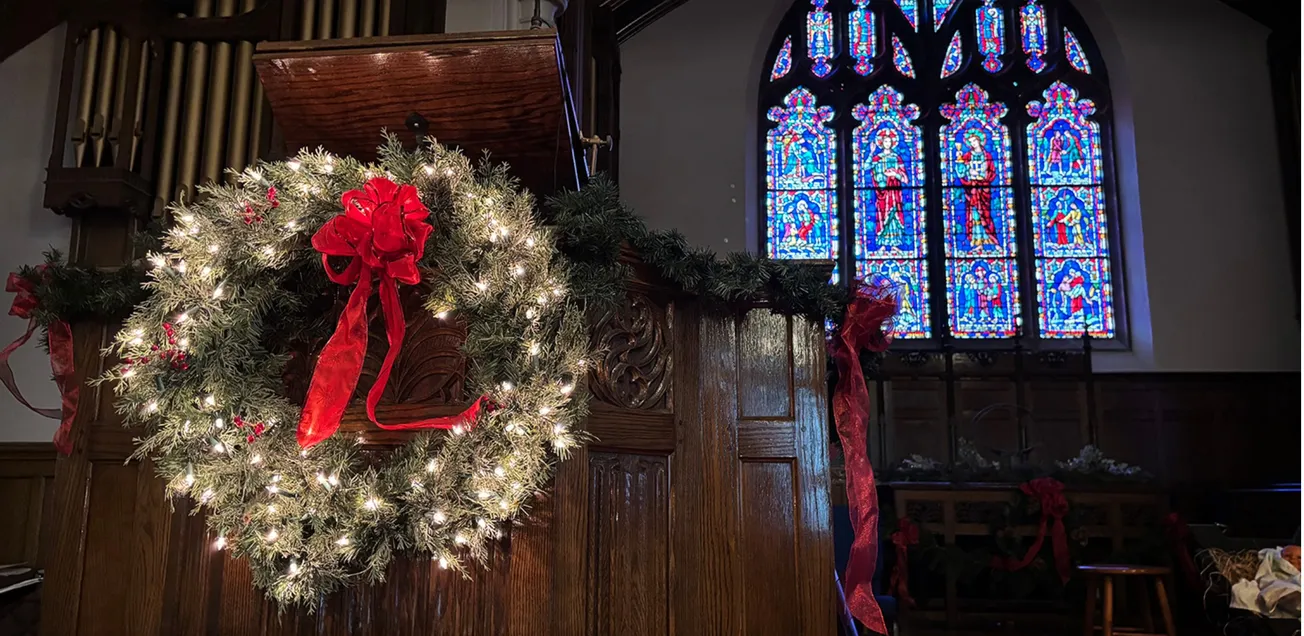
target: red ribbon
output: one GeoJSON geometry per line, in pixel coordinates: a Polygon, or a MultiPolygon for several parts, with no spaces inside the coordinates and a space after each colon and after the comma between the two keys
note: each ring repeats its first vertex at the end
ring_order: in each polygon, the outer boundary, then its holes
{"type": "Polygon", "coordinates": [[[297,431],[298,444],[307,449],[333,435],[356,387],[363,364],[368,337],[367,300],[371,293],[373,277],[379,277],[379,293],[389,348],[375,382],[366,398],[366,412],[371,422],[386,430],[447,429],[475,420],[486,399],[482,396],[461,414],[389,425],[377,421],[375,411],[405,337],[405,322],[397,289],[399,283],[414,285],[421,281],[416,264],[423,254],[426,240],[433,229],[426,221],[429,214],[413,185],[398,185],[380,176],[364,184],[365,191],[354,190],[342,194],[344,213],[329,220],[313,235],[312,246],[322,254],[322,262],[330,281],[343,285],[356,284],[338,321],[336,330],[318,357],[297,431]],[[336,273],[328,261],[330,256],[351,258],[345,270],[336,273]]]}
{"type": "Polygon", "coordinates": [[[861,350],[884,351],[891,339],[884,326],[896,312],[896,299],[887,289],[856,281],[841,327],[832,339],[831,352],[838,368],[838,379],[833,396],[834,418],[845,456],[847,490],[850,516],[855,535],[845,575],[848,603],[853,616],[873,632],[886,633],[885,620],[873,594],[872,579],[876,566],[878,503],[872,467],[868,455],[867,429],[869,412],[869,393],[859,361],[861,350]]]}
{"type": "Polygon", "coordinates": [[[1188,547],[1190,536],[1189,528],[1182,518],[1175,511],[1167,515],[1163,521],[1166,537],[1170,547],[1181,567],[1188,584],[1195,590],[1202,589],[1201,579],[1188,547]]]}
{"type": "Polygon", "coordinates": [[[1054,520],[1051,528],[1052,544],[1056,567],[1062,581],[1066,583],[1070,576],[1070,567],[1067,537],[1062,519],[1068,513],[1068,503],[1063,494],[1064,484],[1050,477],[1041,477],[1022,484],[1020,488],[1026,495],[1038,501],[1041,509],[1041,517],[1037,538],[1021,560],[993,558],[992,567],[1009,571],[1017,571],[1031,564],[1042,548],[1047,531],[1048,523],[1054,520]]]}
{"type": "Polygon", "coordinates": [[[899,529],[891,534],[891,539],[896,549],[896,559],[890,580],[890,588],[904,607],[911,608],[915,607],[915,602],[909,593],[908,584],[908,546],[919,544],[919,528],[908,517],[904,517],[899,520],[899,529]]]}
{"type": "MultiPolygon", "coordinates": [[[[61,421],[53,439],[56,450],[65,456],[72,452],[71,426],[78,407],[79,387],[74,377],[74,364],[71,329],[67,321],[59,320],[51,324],[47,329],[50,358],[53,376],[61,396],[61,407],[57,409],[33,407],[25,398],[17,385],[9,360],[12,353],[28,341],[38,326],[32,313],[38,306],[34,284],[16,273],[9,273],[5,290],[16,295],[8,314],[30,320],[24,334],[0,351],[0,380],[18,402],[39,415],[61,421]]],[[[41,265],[37,270],[44,272],[47,266],[41,265]]]]}

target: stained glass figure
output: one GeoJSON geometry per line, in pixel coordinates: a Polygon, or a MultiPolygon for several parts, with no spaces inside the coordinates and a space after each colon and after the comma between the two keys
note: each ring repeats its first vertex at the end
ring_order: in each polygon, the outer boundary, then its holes
{"type": "Polygon", "coordinates": [[[789,35],[784,41],[775,59],[774,65],[771,74],[771,81],[777,80],[785,76],[791,70],[792,64],[792,40],[789,35]]]}
{"type": "Polygon", "coordinates": [[[1046,15],[1044,9],[1037,0],[1031,0],[1021,8],[1020,16],[1021,35],[1023,52],[1027,55],[1026,63],[1029,69],[1038,73],[1045,69],[1046,63],[1043,58],[1047,52],[1046,27],[1046,15]]]}
{"type": "Polygon", "coordinates": [[[837,197],[834,191],[837,179],[837,146],[835,132],[827,127],[835,113],[829,106],[818,106],[814,95],[806,88],[796,88],[785,97],[782,105],[769,109],[767,117],[777,125],[767,133],[767,220],[769,255],[773,258],[796,259],[835,259],[839,252],[837,197]]]}
{"type": "Polygon", "coordinates": [[[831,60],[835,57],[833,19],[831,14],[825,8],[829,0],[812,0],[813,10],[807,14],[807,32],[808,54],[813,63],[812,72],[818,77],[825,77],[832,72],[831,60]]]}
{"type": "Polygon", "coordinates": [[[893,334],[900,338],[928,338],[932,337],[929,309],[929,285],[926,260],[912,260],[881,259],[857,262],[857,276],[864,280],[887,285],[895,289],[898,301],[898,310],[893,322],[893,334]]]}
{"type": "Polygon", "coordinates": [[[893,50],[893,59],[896,69],[903,75],[909,78],[914,78],[915,74],[910,56],[903,45],[897,37],[893,36],[892,40],[893,50]]]}
{"type": "Polygon", "coordinates": [[[984,56],[983,67],[990,72],[999,72],[1003,66],[1000,57],[1005,53],[1004,18],[1002,11],[994,5],[994,0],[983,0],[983,5],[976,10],[978,50],[984,56]]]}
{"type": "Polygon", "coordinates": [[[1055,82],[1043,94],[1044,102],[1031,102],[1027,108],[1034,121],[1027,126],[1028,163],[1038,295],[1039,324],[1042,338],[1079,338],[1085,329],[1094,337],[1109,338],[1115,333],[1105,201],[1103,194],[1103,168],[1100,125],[1088,117],[1096,113],[1093,101],[1079,98],[1076,90],[1063,82],[1055,82]]]}
{"type": "Polygon", "coordinates": [[[947,48],[941,71],[941,77],[945,78],[955,73],[960,67],[962,60],[962,43],[961,34],[957,31],[953,36],[947,48]]]}
{"type": "Polygon", "coordinates": [[[1018,336],[1021,316],[1015,261],[1007,259],[954,259],[947,261],[947,293],[950,316],[950,329],[953,337],[966,339],[983,338],[1008,338],[1018,336]]]}
{"type": "Polygon", "coordinates": [[[940,128],[941,167],[948,278],[948,286],[967,284],[975,299],[973,303],[963,304],[969,295],[950,293],[950,322],[953,335],[964,338],[1009,337],[1018,331],[1018,290],[1008,283],[1018,280],[1014,260],[1017,250],[1011,176],[1009,130],[999,121],[1008,111],[1004,104],[990,102],[987,93],[973,83],[958,91],[956,103],[942,105],[939,110],[949,122],[940,128]],[[966,282],[971,273],[978,283],[966,282]],[[983,292],[976,291],[972,284],[979,284],[983,292]]]}
{"type": "Polygon", "coordinates": [[[934,31],[939,31],[944,23],[952,7],[956,4],[957,0],[933,0],[934,15],[933,16],[933,27],[934,31]]]}
{"type": "Polygon", "coordinates": [[[1084,51],[1076,36],[1069,29],[1064,29],[1064,45],[1066,56],[1073,67],[1081,72],[1091,74],[1091,68],[1084,51]]]}
{"type": "Polygon", "coordinates": [[[914,30],[918,31],[919,13],[919,0],[896,0],[897,4],[911,26],[914,30]]]}
{"type": "Polygon", "coordinates": [[[870,0],[856,0],[856,7],[850,13],[848,17],[848,29],[851,53],[856,61],[855,68],[856,72],[863,76],[867,76],[873,71],[872,58],[877,54],[877,45],[875,27],[875,14],[866,8],[870,0]]]}

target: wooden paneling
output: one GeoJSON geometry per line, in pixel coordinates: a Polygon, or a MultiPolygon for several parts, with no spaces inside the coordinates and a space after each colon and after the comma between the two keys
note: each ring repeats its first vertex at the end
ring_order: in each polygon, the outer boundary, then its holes
{"type": "Polygon", "coordinates": [[[746,559],[743,564],[744,580],[752,583],[744,587],[744,634],[784,636],[800,632],[799,616],[787,611],[787,606],[797,595],[798,581],[794,476],[790,462],[744,462],[742,469],[742,496],[748,503],[742,511],[740,544],[743,553],[760,557],[746,559]]]}
{"type": "Polygon", "coordinates": [[[665,457],[595,453],[590,455],[589,531],[593,541],[589,548],[588,631],[589,635],[624,634],[632,636],[669,635],[668,611],[670,554],[668,543],[670,507],[669,459],[665,457]]]}
{"type": "Polygon", "coordinates": [[[47,518],[48,494],[52,488],[55,469],[55,451],[51,443],[0,443],[0,510],[4,511],[0,518],[0,563],[25,563],[43,566],[44,551],[42,525],[47,518]]]}

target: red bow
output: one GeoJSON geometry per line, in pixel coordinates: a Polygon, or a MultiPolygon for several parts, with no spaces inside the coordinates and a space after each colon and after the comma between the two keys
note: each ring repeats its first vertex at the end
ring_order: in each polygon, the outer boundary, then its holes
{"type": "Polygon", "coordinates": [[[1188,544],[1190,536],[1190,529],[1178,513],[1172,512],[1167,515],[1163,521],[1166,536],[1170,547],[1180,564],[1187,582],[1194,589],[1199,591],[1202,587],[1199,573],[1192,559],[1188,544]]]}
{"type": "Polygon", "coordinates": [[[886,289],[856,281],[842,324],[831,344],[831,353],[838,368],[838,381],[833,395],[834,418],[845,455],[846,477],[850,517],[855,534],[845,576],[848,602],[852,615],[868,628],[878,633],[886,633],[885,621],[872,591],[872,577],[876,567],[878,502],[872,467],[868,455],[867,429],[869,412],[869,393],[859,362],[860,350],[883,351],[892,340],[884,326],[896,312],[896,298],[886,289]]]}
{"type": "Polygon", "coordinates": [[[1070,575],[1070,568],[1067,538],[1062,518],[1068,513],[1068,502],[1063,493],[1064,484],[1050,477],[1041,477],[1022,484],[1020,488],[1026,495],[1038,501],[1041,509],[1041,517],[1037,538],[1021,560],[993,558],[992,567],[1009,571],[1016,571],[1030,564],[1036,557],[1043,546],[1048,524],[1052,520],[1052,546],[1057,570],[1063,583],[1067,582],[1070,575]]]}
{"type": "MultiPolygon", "coordinates": [[[[65,456],[72,452],[71,426],[78,406],[79,387],[74,377],[74,363],[70,325],[65,321],[59,320],[49,325],[47,330],[51,365],[53,376],[61,396],[61,407],[57,409],[39,408],[33,406],[25,399],[17,385],[9,360],[12,353],[27,342],[38,326],[32,314],[39,304],[33,283],[16,273],[9,273],[5,290],[16,295],[9,312],[13,316],[29,319],[29,324],[24,334],[0,351],[0,380],[19,403],[41,416],[61,420],[53,439],[57,451],[65,456]]],[[[41,265],[36,269],[44,273],[47,266],[41,265]]]]}
{"type": "Polygon", "coordinates": [[[891,539],[896,549],[897,558],[890,579],[890,589],[906,608],[914,608],[915,602],[908,590],[908,547],[919,543],[919,528],[908,517],[904,517],[899,520],[899,529],[891,534],[891,539]]]}
{"type": "Polygon", "coordinates": [[[326,222],[312,238],[312,246],[322,254],[322,263],[331,281],[343,285],[356,284],[334,331],[318,358],[297,432],[298,443],[306,449],[329,437],[337,430],[342,415],[356,387],[366,351],[368,326],[366,307],[374,276],[380,277],[379,292],[389,347],[375,383],[367,394],[366,409],[370,421],[384,429],[450,428],[475,419],[483,403],[483,396],[461,414],[400,424],[383,424],[376,420],[375,411],[403,342],[405,325],[396,284],[414,285],[421,281],[417,263],[423,255],[426,241],[433,228],[426,222],[429,212],[421,202],[415,186],[398,185],[380,176],[365,183],[365,191],[353,190],[342,195],[343,213],[326,222]],[[343,271],[335,272],[327,259],[331,256],[352,258],[343,271]]]}

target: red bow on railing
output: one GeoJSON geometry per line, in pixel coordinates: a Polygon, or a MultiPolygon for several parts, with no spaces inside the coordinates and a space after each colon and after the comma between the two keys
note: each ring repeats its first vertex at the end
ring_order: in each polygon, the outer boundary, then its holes
{"type": "Polygon", "coordinates": [[[1190,536],[1190,529],[1178,513],[1172,512],[1163,519],[1163,523],[1167,540],[1175,558],[1178,560],[1188,584],[1193,590],[1201,590],[1202,586],[1200,576],[1191,555],[1188,543],[1190,536]]]}
{"type": "Polygon", "coordinates": [[[352,190],[342,195],[343,213],[326,222],[312,238],[312,246],[322,254],[322,263],[331,281],[342,285],[357,284],[338,320],[337,328],[318,357],[296,435],[300,445],[306,449],[333,435],[358,383],[366,351],[368,329],[366,307],[374,276],[379,278],[379,293],[389,348],[375,381],[366,398],[366,411],[371,422],[384,429],[449,428],[474,421],[486,400],[482,396],[460,415],[387,425],[376,420],[375,409],[383,392],[404,339],[405,323],[397,289],[398,283],[413,285],[421,282],[417,263],[423,254],[426,240],[433,229],[426,221],[429,213],[421,201],[415,186],[399,185],[379,176],[366,182],[364,191],[352,190]],[[344,270],[335,273],[327,259],[332,256],[352,258],[344,270]]]}
{"type": "Polygon", "coordinates": [[[1070,567],[1067,537],[1062,519],[1068,513],[1068,502],[1063,493],[1064,484],[1050,477],[1041,477],[1022,484],[1020,488],[1026,495],[1038,501],[1041,509],[1041,516],[1038,534],[1035,541],[1021,560],[993,558],[992,567],[1009,571],[1017,571],[1031,564],[1043,546],[1048,524],[1053,520],[1053,525],[1051,529],[1052,545],[1056,567],[1062,582],[1067,582],[1070,575],[1070,567]]]}
{"type": "Polygon", "coordinates": [[[832,340],[831,354],[837,364],[838,378],[833,397],[834,418],[845,455],[847,494],[854,535],[845,576],[848,604],[854,617],[868,628],[878,633],[886,633],[885,620],[873,594],[872,579],[876,565],[879,509],[873,471],[868,455],[867,429],[869,410],[869,394],[859,361],[859,353],[863,350],[881,351],[886,349],[891,339],[886,324],[896,312],[896,298],[886,289],[856,281],[841,327],[832,340]]]}
{"type": "MultiPolygon", "coordinates": [[[[24,334],[0,351],[0,380],[18,402],[37,414],[60,421],[53,440],[56,449],[60,454],[69,455],[72,449],[71,429],[78,405],[79,387],[74,376],[74,363],[71,330],[67,322],[60,320],[48,325],[48,341],[52,373],[61,396],[61,408],[55,409],[33,407],[25,398],[17,385],[9,360],[12,353],[28,341],[38,326],[32,314],[38,305],[33,283],[16,273],[10,273],[6,285],[6,291],[16,294],[9,313],[14,316],[30,319],[24,334]]],[[[41,265],[38,270],[44,272],[47,266],[41,265]]]]}
{"type": "Polygon", "coordinates": [[[892,533],[891,539],[896,549],[896,559],[890,580],[890,589],[904,607],[911,608],[915,607],[915,602],[909,592],[908,585],[908,546],[919,544],[920,534],[919,527],[907,517],[902,517],[899,521],[898,530],[892,533]]]}

